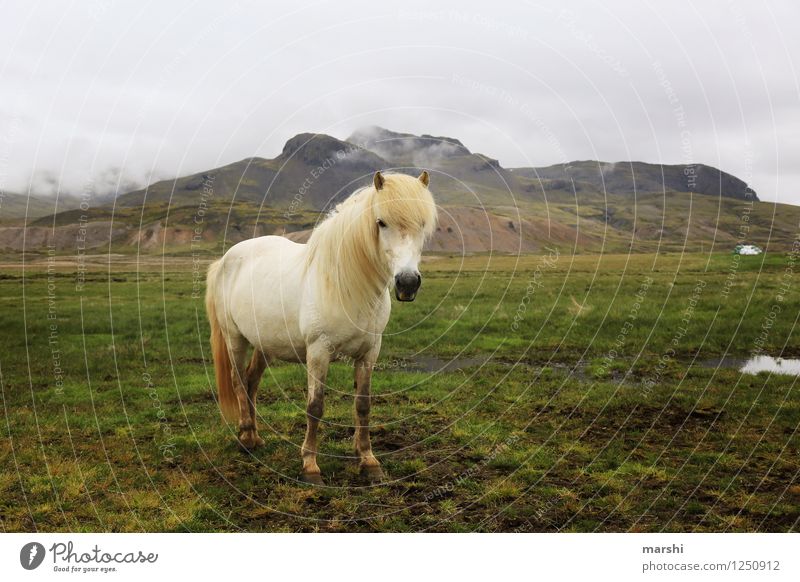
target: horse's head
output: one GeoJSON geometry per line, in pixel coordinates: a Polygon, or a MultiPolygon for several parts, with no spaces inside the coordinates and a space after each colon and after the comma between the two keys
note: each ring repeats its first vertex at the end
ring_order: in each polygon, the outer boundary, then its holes
{"type": "Polygon", "coordinates": [[[414,301],[422,280],[419,267],[422,250],[425,242],[435,228],[437,219],[435,204],[428,188],[429,174],[424,170],[418,178],[399,174],[383,174],[376,172],[373,180],[376,193],[374,206],[375,230],[378,240],[379,254],[385,261],[386,268],[393,278],[396,298],[401,301],[414,301]]]}

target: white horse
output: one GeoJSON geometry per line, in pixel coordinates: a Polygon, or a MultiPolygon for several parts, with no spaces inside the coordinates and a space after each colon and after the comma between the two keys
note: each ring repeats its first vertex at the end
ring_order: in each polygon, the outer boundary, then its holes
{"type": "Polygon", "coordinates": [[[384,476],[372,451],[369,430],[371,372],[381,347],[381,338],[391,311],[390,288],[393,283],[397,300],[413,301],[422,281],[418,268],[423,244],[437,226],[436,205],[428,188],[429,176],[425,171],[418,177],[376,172],[371,186],[356,191],[315,228],[307,244],[298,244],[280,236],[259,237],[236,244],[208,268],[206,306],[211,328],[211,341],[220,405],[223,415],[229,422],[238,421],[240,445],[249,450],[265,442],[257,435],[255,403],[257,387],[268,363],[274,359],[306,363],[308,376],[307,429],[302,448],[302,480],[316,484],[323,484],[317,460],[317,429],[323,414],[323,393],[330,361],[339,357],[355,361],[355,448],[363,475],[374,481],[384,476]],[[250,345],[254,351],[248,367],[247,362],[250,345]]]}

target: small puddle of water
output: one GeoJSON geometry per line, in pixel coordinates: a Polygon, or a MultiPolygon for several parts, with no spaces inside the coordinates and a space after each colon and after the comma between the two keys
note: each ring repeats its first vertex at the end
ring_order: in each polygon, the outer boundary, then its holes
{"type": "Polygon", "coordinates": [[[753,374],[757,374],[761,372],[768,372],[780,374],[800,376],[800,359],[794,359],[774,358],[770,356],[755,356],[745,361],[743,365],[740,369],[741,373],[753,374]]]}

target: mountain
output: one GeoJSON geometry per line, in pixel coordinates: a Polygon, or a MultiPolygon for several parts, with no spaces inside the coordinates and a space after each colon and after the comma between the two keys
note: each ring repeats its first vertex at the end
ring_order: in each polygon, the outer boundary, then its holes
{"type": "Polygon", "coordinates": [[[17,224],[0,227],[0,249],[20,251],[23,238],[29,251],[50,243],[65,251],[73,249],[78,227],[86,222],[94,248],[116,252],[217,253],[226,245],[264,234],[283,234],[302,241],[322,214],[359,187],[367,185],[377,169],[417,174],[424,168],[432,172],[432,190],[441,208],[439,228],[430,244],[430,250],[445,252],[502,252],[537,251],[550,244],[579,251],[645,251],[657,249],[730,248],[741,239],[743,217],[747,217],[746,241],[777,248],[788,248],[800,216],[800,207],[759,202],[754,191],[739,178],[707,165],[663,165],[635,162],[579,161],[537,168],[506,168],[490,156],[472,151],[457,138],[400,133],[373,126],[357,130],[344,141],[324,134],[304,133],[290,138],[276,158],[252,158],[156,184],[117,196],[116,205],[94,206],[86,212],[74,210],[30,218],[24,238],[17,224]]]}
{"type": "Polygon", "coordinates": [[[701,164],[685,165],[664,165],[639,162],[623,162],[609,163],[597,161],[579,161],[538,168],[514,168],[514,174],[534,180],[549,181],[552,186],[554,181],[574,182],[578,189],[587,188],[620,194],[648,193],[669,191],[693,193],[745,200],[759,201],[757,195],[746,183],[732,175],[713,167],[701,164]]]}
{"type": "Polygon", "coordinates": [[[118,197],[117,204],[123,207],[140,207],[144,204],[190,205],[213,198],[217,202],[251,202],[272,207],[324,211],[339,202],[358,187],[367,184],[372,173],[378,169],[417,173],[422,169],[433,170],[438,202],[445,204],[475,204],[492,207],[504,206],[515,207],[521,203],[584,199],[612,194],[641,194],[671,192],[695,193],[742,200],[758,198],[741,180],[709,166],[660,165],[637,162],[604,163],[584,161],[538,168],[503,168],[496,159],[470,150],[455,138],[399,133],[373,126],[356,131],[344,141],[322,134],[303,133],[289,139],[280,154],[274,159],[250,158],[225,166],[172,180],[166,180],[118,197]]]}
{"type": "Polygon", "coordinates": [[[196,204],[203,198],[227,202],[250,202],[275,207],[294,207],[319,210],[329,208],[348,196],[366,177],[388,165],[386,161],[372,152],[324,134],[302,133],[287,141],[280,155],[273,159],[250,158],[215,169],[172,180],[162,181],[118,197],[118,204],[124,207],[140,207],[145,203],[168,203],[172,205],[196,204]]]}
{"type": "Polygon", "coordinates": [[[54,214],[54,212],[79,208],[80,201],[77,197],[63,196],[59,197],[58,201],[53,197],[48,197],[0,191],[0,221],[14,221],[20,219],[31,219],[54,214]]]}

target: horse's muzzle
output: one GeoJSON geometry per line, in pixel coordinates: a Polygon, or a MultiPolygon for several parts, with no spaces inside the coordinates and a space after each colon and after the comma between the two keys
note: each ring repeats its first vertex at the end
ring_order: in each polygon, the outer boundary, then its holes
{"type": "Polygon", "coordinates": [[[416,272],[404,272],[395,276],[395,296],[400,301],[413,301],[421,284],[421,275],[416,272]]]}

